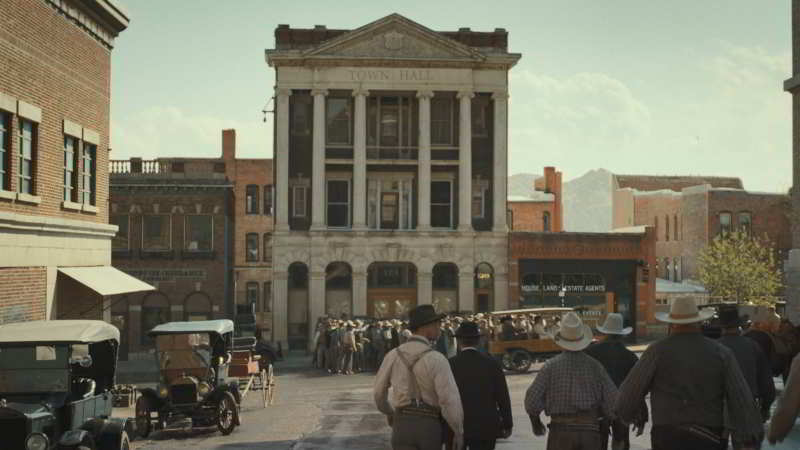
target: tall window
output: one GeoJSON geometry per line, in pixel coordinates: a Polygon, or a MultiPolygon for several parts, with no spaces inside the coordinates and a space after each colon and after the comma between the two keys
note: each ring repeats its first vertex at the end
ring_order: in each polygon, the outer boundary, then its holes
{"type": "Polygon", "coordinates": [[[249,185],[246,187],[246,191],[245,202],[246,202],[245,209],[246,214],[259,214],[259,206],[258,193],[259,187],[256,185],[249,185]]]}
{"type": "Polygon", "coordinates": [[[76,172],[78,148],[77,139],[74,137],[66,135],[64,138],[64,158],[63,165],[64,169],[63,178],[63,201],[76,202],[78,193],[78,178],[76,172]]]}
{"type": "Polygon", "coordinates": [[[349,180],[327,180],[327,223],[329,227],[350,227],[350,184],[349,180]]]}
{"type": "Polygon", "coordinates": [[[293,186],[292,190],[293,208],[292,216],[295,218],[307,218],[307,186],[301,185],[293,186]]]}
{"type": "Polygon", "coordinates": [[[247,262],[259,262],[259,235],[256,233],[247,233],[246,236],[246,253],[245,257],[247,262]]]}
{"type": "Polygon", "coordinates": [[[272,307],[271,282],[263,282],[263,291],[264,303],[263,312],[272,312],[272,307]]]}
{"type": "Polygon", "coordinates": [[[10,190],[11,151],[11,114],[1,111],[0,112],[0,189],[5,190],[10,190]]]}
{"type": "Polygon", "coordinates": [[[82,182],[81,193],[82,203],[89,205],[95,205],[96,199],[96,145],[87,143],[84,146],[82,157],[82,182]]]}
{"type": "Polygon", "coordinates": [[[435,97],[431,99],[431,123],[430,136],[432,145],[447,146],[455,145],[454,132],[455,103],[451,97],[435,97]]]}
{"type": "Polygon", "coordinates": [[[668,280],[671,280],[671,272],[670,259],[668,258],[664,258],[664,278],[668,280]]]}
{"type": "Polygon", "coordinates": [[[272,185],[265,185],[264,188],[264,212],[263,210],[264,215],[270,216],[273,215],[273,199],[274,193],[272,185]]]}
{"type": "Polygon", "coordinates": [[[487,95],[476,95],[471,104],[472,126],[472,137],[489,137],[489,117],[490,97],[487,95]]]}
{"type": "Polygon", "coordinates": [[[472,195],[472,202],[471,206],[472,212],[472,217],[476,219],[482,219],[486,218],[486,201],[488,192],[488,188],[473,180],[472,195]]]}
{"type": "Polygon", "coordinates": [[[263,260],[266,262],[271,262],[272,260],[271,237],[271,233],[263,233],[263,260]]]}
{"type": "Polygon", "coordinates": [[[430,218],[432,227],[448,228],[452,228],[453,223],[452,216],[452,181],[448,180],[442,181],[431,181],[431,209],[430,218]]]}
{"type": "Polygon", "coordinates": [[[667,214],[664,218],[665,226],[665,240],[668,241],[670,240],[670,222],[669,217],[667,214]]]}
{"type": "Polygon", "coordinates": [[[326,103],[326,139],[328,144],[337,145],[352,145],[352,99],[345,97],[336,97],[328,96],[326,103]]]}
{"type": "Polygon", "coordinates": [[[18,192],[33,195],[35,191],[34,185],[36,148],[36,125],[32,122],[24,119],[20,119],[19,147],[18,184],[18,192]]]}
{"type": "Polygon", "coordinates": [[[752,230],[752,217],[750,212],[738,212],[738,223],[739,231],[747,234],[751,234],[752,230]]]}
{"type": "Polygon", "coordinates": [[[723,212],[719,214],[720,234],[726,234],[731,231],[731,221],[732,215],[728,212],[723,212]]]}
{"type": "Polygon", "coordinates": [[[410,176],[405,178],[383,177],[369,178],[367,185],[367,217],[369,229],[412,229],[413,225],[413,180],[410,176]]]}
{"type": "Polygon", "coordinates": [[[309,95],[298,95],[292,95],[291,114],[291,134],[299,136],[307,136],[311,134],[312,126],[313,108],[312,97],[309,95]]]}
{"type": "Polygon", "coordinates": [[[679,234],[678,230],[679,230],[677,214],[673,215],[674,236],[674,240],[677,241],[679,240],[679,234]]]}
{"type": "Polygon", "coordinates": [[[255,307],[256,311],[258,309],[259,301],[259,283],[255,282],[247,282],[246,287],[246,294],[247,304],[250,306],[255,307]]]}
{"type": "Polygon", "coordinates": [[[211,251],[213,248],[213,216],[209,215],[187,215],[185,218],[185,250],[190,251],[211,251]]]}
{"type": "Polygon", "coordinates": [[[417,99],[412,96],[393,96],[370,96],[367,101],[367,146],[392,147],[416,147],[418,138],[418,106],[417,99]]]}
{"type": "Polygon", "coordinates": [[[543,212],[542,223],[543,221],[543,231],[546,232],[550,232],[551,230],[551,217],[549,212],[543,212]]]}
{"type": "Polygon", "coordinates": [[[110,216],[110,224],[115,225],[118,227],[117,233],[112,241],[112,250],[129,250],[129,215],[121,215],[115,214],[110,216]]]}
{"type": "Polygon", "coordinates": [[[171,250],[171,233],[170,226],[171,220],[170,216],[164,215],[145,215],[143,218],[143,240],[142,245],[144,250],[171,250]]]}

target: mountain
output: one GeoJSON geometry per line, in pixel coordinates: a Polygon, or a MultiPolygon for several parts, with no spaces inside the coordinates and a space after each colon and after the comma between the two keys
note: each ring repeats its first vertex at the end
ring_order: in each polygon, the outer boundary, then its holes
{"type": "MultiPolygon", "coordinates": [[[[566,231],[579,232],[607,232],[611,230],[612,222],[612,209],[611,172],[604,169],[594,169],[579,177],[563,183],[563,193],[564,219],[566,231]]],[[[534,190],[534,182],[540,175],[521,173],[510,176],[508,180],[508,195],[531,197],[534,190]]]]}

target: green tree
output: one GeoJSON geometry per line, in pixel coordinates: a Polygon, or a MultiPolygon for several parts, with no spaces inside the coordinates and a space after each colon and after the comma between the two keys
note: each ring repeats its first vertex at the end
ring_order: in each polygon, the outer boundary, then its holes
{"type": "Polygon", "coordinates": [[[749,302],[760,305],[773,305],[782,282],[782,276],[776,260],[776,253],[766,238],[753,237],[743,232],[731,232],[716,237],[700,254],[698,259],[700,280],[712,296],[739,303],[749,302]]]}

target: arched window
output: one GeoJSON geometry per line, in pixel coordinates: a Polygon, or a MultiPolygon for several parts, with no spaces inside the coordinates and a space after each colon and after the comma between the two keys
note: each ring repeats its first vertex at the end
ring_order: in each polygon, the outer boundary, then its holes
{"type": "Polygon", "coordinates": [[[679,230],[677,214],[673,214],[673,226],[674,230],[673,232],[674,236],[674,240],[677,241],[679,240],[679,230]]]}
{"type": "Polygon", "coordinates": [[[209,298],[204,292],[193,292],[187,296],[184,302],[184,314],[186,322],[187,321],[211,320],[212,306],[209,298]]]}
{"type": "Polygon", "coordinates": [[[246,214],[259,214],[259,185],[249,185],[246,187],[245,210],[246,214]]]}
{"type": "Polygon", "coordinates": [[[258,233],[247,233],[246,238],[246,253],[245,257],[247,262],[259,262],[259,237],[258,233]]]}
{"type": "Polygon", "coordinates": [[[544,212],[542,217],[543,229],[544,232],[550,232],[551,230],[551,220],[550,213],[548,212],[544,212]]]}
{"type": "Polygon", "coordinates": [[[259,311],[260,307],[259,296],[259,289],[260,287],[258,282],[247,282],[246,287],[246,301],[248,306],[252,308],[256,311],[259,311]]]}

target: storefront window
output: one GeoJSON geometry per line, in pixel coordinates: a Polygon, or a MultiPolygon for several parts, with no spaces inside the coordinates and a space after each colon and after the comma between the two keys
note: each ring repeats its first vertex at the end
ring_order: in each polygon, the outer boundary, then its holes
{"type": "Polygon", "coordinates": [[[170,216],[164,215],[145,215],[143,218],[143,249],[148,250],[171,250],[171,243],[170,216]]]}

